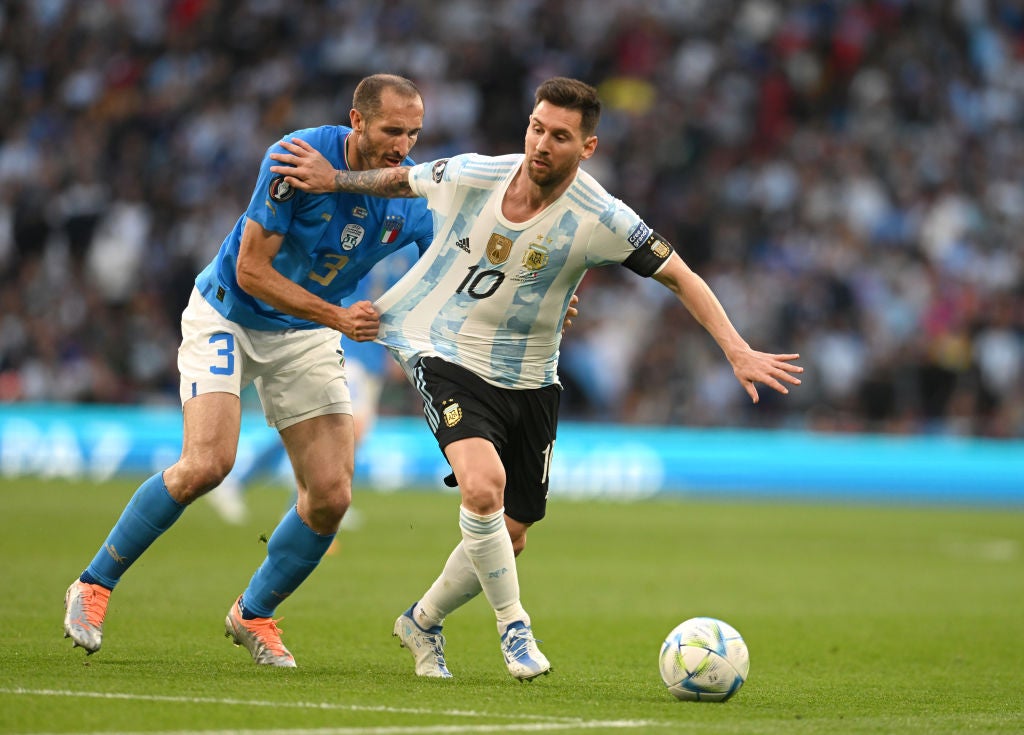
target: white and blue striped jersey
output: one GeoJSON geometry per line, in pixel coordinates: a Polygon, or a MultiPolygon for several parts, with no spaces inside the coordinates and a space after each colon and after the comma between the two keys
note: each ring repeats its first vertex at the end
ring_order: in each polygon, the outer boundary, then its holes
{"type": "MultiPolygon", "coordinates": [[[[275,270],[312,293],[335,305],[352,295],[365,275],[382,259],[412,243],[422,252],[431,243],[432,218],[422,199],[391,199],[348,193],[312,194],[288,187],[283,176],[268,171],[276,162],[269,158],[271,152],[288,152],[277,143],[266,150],[250,204],[223,242],[213,261],[197,276],[196,285],[201,294],[222,316],[247,328],[259,330],[314,329],[322,325],[284,313],[239,288],[236,277],[236,267],[242,233],[248,219],[284,236],[283,243],[272,263],[275,270]]],[[[312,144],[337,169],[346,169],[345,140],[352,129],[340,125],[303,129],[290,134],[287,138],[298,137],[312,144]]],[[[406,166],[415,163],[406,157],[406,166]]]]}
{"type": "MultiPolygon", "coordinates": [[[[360,300],[374,301],[396,283],[410,269],[421,254],[417,246],[414,242],[389,255],[379,262],[360,280],[352,294],[342,299],[342,306],[349,307],[360,300]]],[[[372,374],[381,375],[385,372],[390,357],[386,348],[374,341],[366,341],[358,342],[343,336],[341,342],[346,361],[357,361],[372,374]]]]}
{"type": "MultiPolygon", "coordinates": [[[[437,356],[466,368],[495,386],[529,390],[558,383],[557,362],[563,320],[572,296],[588,268],[629,261],[642,245],[649,251],[654,233],[633,210],[604,190],[593,177],[581,170],[560,198],[531,220],[519,223],[507,220],[500,211],[504,194],[524,158],[522,154],[495,157],[468,154],[418,165],[410,169],[410,184],[415,195],[425,198],[434,218],[434,240],[411,270],[374,304],[382,315],[378,340],[388,346],[409,372],[420,357],[437,356]]],[[[642,275],[652,275],[672,252],[668,245],[658,240],[656,263],[640,268],[627,264],[642,275]]]]}

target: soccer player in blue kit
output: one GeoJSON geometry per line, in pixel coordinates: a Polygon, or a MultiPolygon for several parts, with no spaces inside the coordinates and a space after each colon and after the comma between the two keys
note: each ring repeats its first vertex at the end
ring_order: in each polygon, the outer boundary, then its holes
{"type": "Polygon", "coordinates": [[[574,291],[589,268],[618,264],[664,285],[718,343],[742,388],[756,403],[758,382],[784,394],[798,381],[797,354],[771,354],[754,350],[737,332],[709,285],[688,267],[670,244],[579,166],[595,152],[601,104],[593,87],[577,80],[556,77],[539,85],[526,131],[524,153],[494,157],[468,154],[406,168],[356,172],[335,171],[306,141],[289,142],[272,156],[288,183],[306,191],[354,191],[385,196],[425,198],[435,218],[435,241],[401,281],[374,303],[381,313],[379,341],[391,348],[423,397],[424,415],[452,469],[461,493],[460,539],[433,585],[395,621],[394,633],[414,655],[417,675],[449,678],[441,626],[449,614],[483,591],[495,614],[502,653],[510,675],[525,681],[547,673],[552,666],[537,645],[530,618],[521,601],[515,556],[525,548],[527,529],[545,516],[550,466],[556,435],[560,387],[557,374],[560,328],[574,291]]]}
{"type": "MultiPolygon", "coordinates": [[[[294,470],[299,498],[268,539],[266,558],[227,613],[225,634],[248,649],[257,664],[294,668],[295,660],[283,643],[273,615],[277,606],[307,578],[328,548],[350,503],[354,458],[353,417],[338,333],[358,342],[375,337],[379,318],[368,301],[359,301],[346,308],[340,305],[377,261],[412,243],[422,254],[432,239],[432,218],[423,200],[391,200],[358,194],[307,194],[289,186],[281,175],[272,173],[269,153],[285,151],[277,143],[268,149],[249,205],[211,263],[198,276],[182,321],[182,340],[178,358],[183,416],[183,445],[179,461],[141,483],[88,567],[68,588],[65,600],[64,634],[90,654],[99,651],[109,596],[124,573],[192,502],[221,483],[234,464],[240,429],[241,389],[254,382],[269,425],[278,429],[294,470]]],[[[423,101],[414,83],[401,77],[382,74],[365,77],[355,88],[349,126],[325,126],[297,131],[288,137],[305,140],[321,151],[337,169],[359,170],[412,165],[408,155],[422,128],[423,101]]]]}
{"type": "MultiPolygon", "coordinates": [[[[357,342],[343,338],[345,372],[351,400],[354,429],[354,446],[357,454],[362,441],[376,423],[380,398],[388,370],[394,364],[385,347],[373,341],[357,342]]],[[[233,524],[244,523],[247,513],[245,497],[257,477],[276,474],[286,455],[285,449],[277,436],[271,436],[250,461],[238,463],[222,484],[206,495],[216,511],[226,522],[233,524]]],[[[377,264],[358,284],[354,292],[343,300],[342,305],[349,305],[359,301],[374,301],[404,275],[421,254],[415,242],[393,253],[377,264]]],[[[358,522],[356,507],[350,507],[345,515],[342,530],[358,522]]],[[[337,549],[337,541],[331,549],[337,549]]]]}

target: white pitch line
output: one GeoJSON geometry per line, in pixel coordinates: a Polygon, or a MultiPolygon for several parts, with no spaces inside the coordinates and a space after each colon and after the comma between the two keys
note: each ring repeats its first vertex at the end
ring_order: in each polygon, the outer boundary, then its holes
{"type": "Polygon", "coordinates": [[[251,707],[291,708],[317,710],[330,710],[375,712],[418,715],[422,714],[464,717],[504,717],[508,719],[520,719],[559,722],[576,722],[579,718],[524,714],[499,715],[469,710],[437,710],[422,708],[407,708],[382,705],[365,705],[322,702],[280,702],[264,700],[248,700],[233,698],[224,698],[139,694],[115,692],[96,692],[46,689],[36,690],[21,688],[0,688],[0,694],[70,697],[198,704],[233,705],[251,707]]]}
{"type": "Polygon", "coordinates": [[[631,729],[653,725],[662,726],[668,725],[643,721],[581,721],[576,723],[561,722],[484,725],[458,725],[355,727],[310,729],[232,730],[191,730],[146,732],[45,733],[36,733],[32,735],[440,735],[521,732],[544,732],[587,729],[631,729]]]}
{"type": "Polygon", "coordinates": [[[229,698],[197,697],[46,689],[0,688],[0,694],[35,696],[69,697],[197,704],[205,704],[343,711],[518,720],[533,720],[537,722],[507,723],[496,725],[456,725],[365,727],[303,729],[174,731],[137,733],[63,733],[60,735],[425,735],[437,733],[535,732],[574,729],[630,729],[667,724],[640,720],[585,720],[578,718],[541,715],[488,713],[469,710],[442,710],[318,702],[278,702],[229,698]]]}

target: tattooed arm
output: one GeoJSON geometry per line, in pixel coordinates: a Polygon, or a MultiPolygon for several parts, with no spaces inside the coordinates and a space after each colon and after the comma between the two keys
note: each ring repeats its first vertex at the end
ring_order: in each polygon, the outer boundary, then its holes
{"type": "Polygon", "coordinates": [[[390,198],[410,198],[415,196],[409,185],[408,167],[399,167],[358,171],[337,170],[310,144],[300,138],[294,138],[290,141],[283,140],[279,143],[289,153],[271,153],[269,157],[279,164],[269,168],[271,172],[284,175],[286,183],[299,190],[312,193],[352,192],[390,198]]]}

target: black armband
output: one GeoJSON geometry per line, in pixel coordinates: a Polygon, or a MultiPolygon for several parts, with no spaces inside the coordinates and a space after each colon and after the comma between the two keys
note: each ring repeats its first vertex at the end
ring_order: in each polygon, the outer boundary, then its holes
{"type": "Polygon", "coordinates": [[[653,275],[669,257],[673,251],[672,246],[660,235],[652,230],[646,240],[636,248],[634,252],[628,256],[622,264],[640,276],[649,277],[653,275]]]}

